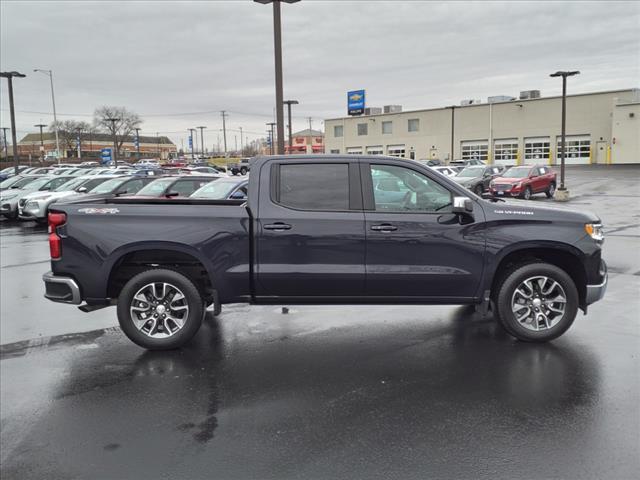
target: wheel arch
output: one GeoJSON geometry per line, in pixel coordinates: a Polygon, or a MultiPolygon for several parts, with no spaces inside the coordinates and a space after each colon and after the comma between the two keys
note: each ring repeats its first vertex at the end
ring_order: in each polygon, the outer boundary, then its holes
{"type": "Polygon", "coordinates": [[[125,283],[136,274],[150,268],[168,268],[182,273],[193,281],[204,297],[214,297],[214,285],[218,285],[217,279],[210,263],[197,249],[181,244],[170,242],[156,242],[150,243],[146,242],[142,244],[136,244],[128,245],[114,252],[106,267],[108,272],[106,288],[107,297],[116,299],[125,283]]]}
{"type": "Polygon", "coordinates": [[[538,261],[554,265],[565,271],[574,281],[579,297],[579,307],[584,310],[586,306],[586,296],[587,274],[584,266],[583,255],[578,249],[570,245],[559,242],[546,242],[541,246],[539,241],[534,243],[519,244],[503,250],[497,257],[485,288],[491,292],[492,298],[496,293],[496,288],[502,278],[502,274],[514,266],[538,261]]]}

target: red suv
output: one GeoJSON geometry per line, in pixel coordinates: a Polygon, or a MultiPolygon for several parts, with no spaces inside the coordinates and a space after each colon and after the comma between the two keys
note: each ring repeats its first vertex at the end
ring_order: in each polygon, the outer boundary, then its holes
{"type": "Polygon", "coordinates": [[[528,200],[533,194],[540,193],[545,193],[548,198],[553,197],[556,187],[556,173],[547,166],[535,166],[525,165],[510,168],[500,176],[493,179],[489,186],[489,191],[491,195],[496,197],[505,196],[519,197],[528,200]]]}

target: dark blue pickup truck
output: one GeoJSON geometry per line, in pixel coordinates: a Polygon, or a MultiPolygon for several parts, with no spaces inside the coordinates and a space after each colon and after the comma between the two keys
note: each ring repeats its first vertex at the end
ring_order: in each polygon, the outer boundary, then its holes
{"type": "Polygon", "coordinates": [[[44,277],[47,299],[78,305],[84,312],[116,304],[121,329],[137,344],[150,349],[179,348],[197,332],[209,304],[219,313],[221,304],[236,302],[283,304],[475,304],[483,312],[490,310],[509,333],[523,341],[548,341],[567,331],[578,311],[603,297],[607,282],[606,265],[601,258],[602,228],[599,218],[592,214],[522,201],[486,201],[442,175],[418,163],[390,157],[317,155],[256,158],[252,163],[248,201],[216,201],[192,199],[111,199],[55,205],[49,213],[51,269],[44,277]]]}

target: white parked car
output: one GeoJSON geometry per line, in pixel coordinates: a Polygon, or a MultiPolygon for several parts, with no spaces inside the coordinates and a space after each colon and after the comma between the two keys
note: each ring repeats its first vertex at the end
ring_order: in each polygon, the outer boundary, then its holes
{"type": "Polygon", "coordinates": [[[143,159],[139,161],[134,165],[137,168],[144,168],[148,167],[157,168],[161,165],[160,164],[159,160],[155,159],[143,159]]]}

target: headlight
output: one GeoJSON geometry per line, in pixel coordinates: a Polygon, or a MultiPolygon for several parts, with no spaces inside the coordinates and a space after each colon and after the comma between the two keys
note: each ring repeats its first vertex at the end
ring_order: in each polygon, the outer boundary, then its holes
{"type": "Polygon", "coordinates": [[[602,224],[598,223],[593,223],[591,224],[585,224],[585,230],[588,235],[597,242],[600,243],[604,241],[604,233],[603,229],[602,224]]]}
{"type": "Polygon", "coordinates": [[[30,201],[26,203],[24,207],[26,209],[38,209],[39,207],[39,205],[37,201],[30,201]]]}

